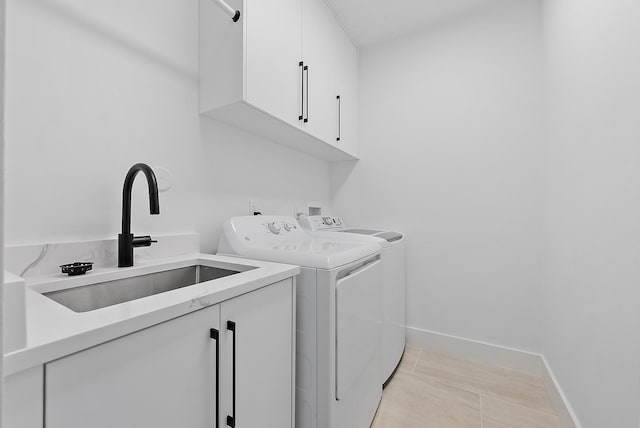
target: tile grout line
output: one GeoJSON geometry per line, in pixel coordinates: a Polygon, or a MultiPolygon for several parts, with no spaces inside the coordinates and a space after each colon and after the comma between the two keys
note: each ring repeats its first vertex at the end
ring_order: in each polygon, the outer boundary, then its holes
{"type": "MultiPolygon", "coordinates": [[[[537,381],[540,381],[540,385],[544,385],[544,383],[542,375],[535,375],[528,372],[508,367],[501,366],[478,360],[464,357],[441,351],[433,350],[428,351],[449,358],[450,358],[466,363],[471,363],[478,366],[484,370],[496,370],[505,372],[506,373],[501,373],[502,375],[514,373],[514,374],[523,375],[537,381]]],[[[428,348],[419,348],[421,350],[428,348]]]]}
{"type": "MultiPolygon", "coordinates": [[[[478,390],[471,388],[467,385],[462,385],[454,381],[443,379],[426,374],[415,373],[415,369],[417,368],[419,358],[425,348],[418,348],[419,351],[418,356],[411,372],[413,374],[420,377],[424,377],[438,383],[451,386],[458,389],[480,395],[483,394],[490,398],[509,404],[534,411],[549,416],[559,417],[556,409],[552,407],[553,412],[549,412],[540,408],[527,406],[498,396],[489,392],[478,390]]],[[[454,356],[454,358],[461,360],[465,362],[478,363],[489,368],[489,369],[496,368],[509,372],[522,373],[526,374],[538,380],[542,380],[542,376],[536,376],[517,370],[492,365],[454,356]]],[[[549,392],[543,382],[540,386],[542,386],[547,398],[551,401],[551,398],[549,392]]],[[[436,352],[442,355],[449,357],[452,355],[442,352],[436,352]]]]}
{"type": "Polygon", "coordinates": [[[422,348],[418,348],[418,354],[416,358],[412,367],[411,374],[415,374],[415,369],[417,365],[417,363],[421,354],[422,350],[422,348]]]}
{"type": "MultiPolygon", "coordinates": [[[[556,424],[559,418],[556,412],[552,413],[536,407],[531,407],[508,399],[495,394],[483,392],[479,389],[469,388],[454,381],[452,383],[450,380],[431,376],[425,373],[421,374],[416,373],[417,365],[424,350],[428,357],[428,351],[422,348],[418,348],[418,352],[410,373],[412,378],[419,379],[429,384],[445,386],[460,391],[475,395],[478,398],[479,410],[478,414],[480,421],[479,425],[473,426],[484,428],[484,405],[486,405],[488,399],[496,401],[513,407],[531,412],[533,417],[538,413],[538,417],[547,416],[555,419],[556,424]]],[[[498,416],[504,416],[502,411],[498,416]]],[[[544,388],[545,391],[548,395],[548,389],[544,388]]],[[[491,425],[491,418],[487,421],[491,425]]],[[[489,405],[489,410],[492,408],[489,405]]]]}
{"type": "Polygon", "coordinates": [[[484,394],[489,398],[499,401],[506,404],[511,405],[548,416],[559,418],[556,412],[552,413],[537,408],[526,406],[504,398],[499,397],[489,392],[485,392],[471,388],[467,386],[458,384],[458,383],[435,377],[413,373],[416,377],[422,378],[430,382],[441,384],[463,391],[480,396],[484,394]]]}
{"type": "MultiPolygon", "coordinates": [[[[493,394],[476,390],[467,386],[458,384],[454,380],[453,382],[446,379],[442,379],[428,375],[415,374],[415,368],[417,367],[417,363],[422,352],[423,348],[419,348],[419,352],[412,369],[411,374],[419,377],[423,377],[431,381],[452,387],[464,391],[479,395],[484,394],[488,397],[510,405],[536,412],[545,415],[559,418],[556,410],[552,413],[546,411],[541,409],[527,406],[498,397],[493,394]]],[[[545,392],[549,395],[549,393],[545,386],[545,392]]]]}
{"type": "Polygon", "coordinates": [[[487,397],[496,401],[516,407],[527,410],[544,415],[559,418],[556,412],[552,413],[542,410],[534,408],[517,403],[501,398],[489,393],[485,393],[487,397]]]}
{"type": "MultiPolygon", "coordinates": [[[[462,388],[457,385],[454,385],[437,379],[433,379],[429,378],[429,381],[450,387],[472,394],[477,395],[479,400],[480,420],[480,428],[483,428],[483,420],[482,401],[482,397],[479,391],[470,391],[466,389],[462,388]]],[[[411,374],[415,376],[420,376],[415,374],[415,369],[419,360],[420,356],[422,352],[422,348],[418,348],[418,354],[412,368],[411,374]]]]}

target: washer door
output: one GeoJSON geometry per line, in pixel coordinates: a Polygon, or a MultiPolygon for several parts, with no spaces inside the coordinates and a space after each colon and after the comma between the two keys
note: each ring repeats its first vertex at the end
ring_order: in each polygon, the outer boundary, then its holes
{"type": "Polygon", "coordinates": [[[375,376],[381,385],[382,382],[381,367],[371,367],[380,364],[379,352],[381,347],[382,303],[381,299],[382,281],[382,266],[379,258],[359,267],[336,282],[336,399],[339,400],[347,395],[350,388],[363,376],[375,376]]]}

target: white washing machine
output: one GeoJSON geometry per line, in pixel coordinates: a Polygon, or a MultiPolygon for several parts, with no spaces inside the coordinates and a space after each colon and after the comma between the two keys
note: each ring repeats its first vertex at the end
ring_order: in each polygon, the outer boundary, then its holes
{"type": "Polygon", "coordinates": [[[235,255],[246,258],[300,265],[302,273],[297,277],[296,322],[296,428],[369,428],[381,399],[382,383],[380,346],[382,325],[382,265],[380,259],[380,246],[370,242],[314,237],[305,231],[292,216],[251,216],[232,218],[224,223],[218,254],[235,255]]]}
{"type": "Polygon", "coordinates": [[[304,229],[313,232],[313,236],[323,236],[330,239],[361,240],[378,243],[382,248],[383,280],[382,290],[383,298],[382,370],[384,385],[388,382],[397,368],[403,353],[406,341],[405,324],[406,324],[405,295],[406,282],[404,237],[402,233],[367,229],[348,229],[340,216],[305,216],[298,219],[304,229]],[[339,236],[334,232],[340,232],[339,236]]]}

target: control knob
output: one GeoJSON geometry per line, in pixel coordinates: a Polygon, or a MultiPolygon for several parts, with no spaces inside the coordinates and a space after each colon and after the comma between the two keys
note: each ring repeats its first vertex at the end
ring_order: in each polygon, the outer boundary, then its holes
{"type": "Polygon", "coordinates": [[[284,223],[283,228],[284,226],[285,231],[289,232],[290,231],[295,227],[290,223],[284,223]]]}
{"type": "Polygon", "coordinates": [[[281,226],[277,223],[276,222],[272,222],[268,224],[268,228],[271,232],[275,234],[279,234],[281,230],[281,226]]]}

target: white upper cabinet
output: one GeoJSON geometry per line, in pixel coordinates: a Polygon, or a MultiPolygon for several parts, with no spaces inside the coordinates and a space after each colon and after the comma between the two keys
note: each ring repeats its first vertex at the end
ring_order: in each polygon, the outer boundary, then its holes
{"type": "Polygon", "coordinates": [[[301,5],[299,0],[245,0],[246,72],[245,95],[247,102],[285,122],[298,127],[301,106],[301,76],[299,64],[301,53],[301,5]]]}
{"type": "Polygon", "coordinates": [[[304,81],[305,89],[308,93],[307,101],[309,106],[305,112],[303,129],[313,135],[352,155],[357,157],[357,119],[358,51],[335,18],[332,12],[323,0],[303,0],[303,36],[302,43],[303,62],[307,68],[304,81]]]}
{"type": "Polygon", "coordinates": [[[304,111],[303,129],[310,134],[324,141],[331,143],[335,142],[335,132],[336,118],[335,113],[335,63],[334,32],[337,24],[332,13],[323,0],[302,0],[303,21],[302,58],[304,66],[305,112],[304,111]]]}
{"type": "Polygon", "coordinates": [[[343,143],[344,137],[338,141],[339,132],[346,136],[345,130],[356,129],[356,117],[344,112],[357,107],[354,103],[357,92],[357,50],[346,36],[324,0],[228,0],[229,5],[241,12],[241,19],[235,24],[212,0],[200,0],[200,113],[314,156],[331,161],[357,159],[356,142],[343,143]],[[337,95],[345,98],[340,106],[337,95]],[[338,115],[339,105],[343,114],[338,115]]]}
{"type": "Polygon", "coordinates": [[[341,27],[339,27],[333,33],[336,41],[334,43],[336,67],[335,78],[335,95],[334,99],[337,110],[336,114],[338,118],[335,133],[336,146],[348,153],[358,155],[358,134],[357,130],[358,112],[358,88],[359,58],[357,50],[341,27]]]}

